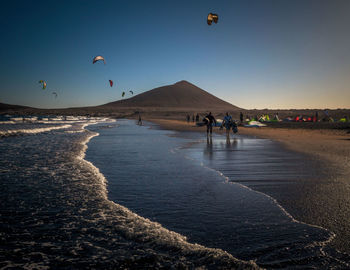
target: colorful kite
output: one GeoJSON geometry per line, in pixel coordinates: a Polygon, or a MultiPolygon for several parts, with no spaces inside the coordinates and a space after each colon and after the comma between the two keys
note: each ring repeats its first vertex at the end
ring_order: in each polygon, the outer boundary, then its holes
{"type": "Polygon", "coordinates": [[[218,16],[217,14],[209,13],[207,17],[207,24],[210,25],[211,25],[214,20],[214,23],[217,23],[218,21],[218,16]]]}
{"type": "Polygon", "coordinates": [[[93,60],[93,64],[100,60],[104,62],[105,65],[106,63],[104,57],[100,56],[96,56],[93,60]]]}
{"type": "Polygon", "coordinates": [[[38,80],[40,81],[38,82],[42,84],[42,89],[46,89],[46,87],[47,85],[45,81],[42,80],[38,80]]]}

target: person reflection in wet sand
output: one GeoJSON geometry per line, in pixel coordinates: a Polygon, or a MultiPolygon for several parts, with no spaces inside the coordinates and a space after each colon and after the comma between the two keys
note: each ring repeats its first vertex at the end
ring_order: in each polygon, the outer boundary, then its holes
{"type": "Polygon", "coordinates": [[[226,145],[224,145],[224,143],[221,144],[222,149],[223,148],[225,147],[227,149],[225,150],[233,149],[237,147],[237,143],[238,143],[236,138],[230,139],[230,137],[226,137],[226,145]]]}
{"type": "Polygon", "coordinates": [[[227,135],[226,138],[226,147],[229,148],[231,147],[231,141],[229,135],[227,135]]]}
{"type": "Polygon", "coordinates": [[[213,151],[212,138],[213,137],[209,136],[207,138],[207,146],[204,152],[205,154],[209,156],[209,159],[212,159],[213,155],[213,151]]]}
{"type": "Polygon", "coordinates": [[[234,137],[232,142],[232,146],[235,147],[236,147],[238,142],[236,137],[234,137]]]}
{"type": "Polygon", "coordinates": [[[229,136],[227,136],[226,139],[226,148],[234,148],[236,147],[238,142],[236,138],[235,137],[231,140],[229,136]]]}

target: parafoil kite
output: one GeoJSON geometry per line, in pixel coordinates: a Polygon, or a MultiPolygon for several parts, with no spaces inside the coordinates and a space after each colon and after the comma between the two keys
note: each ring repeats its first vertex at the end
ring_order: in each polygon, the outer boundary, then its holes
{"type": "Polygon", "coordinates": [[[124,97],[125,93],[126,92],[122,92],[122,97],[124,97]]]}
{"type": "Polygon", "coordinates": [[[100,56],[96,56],[93,60],[93,64],[100,60],[104,62],[105,65],[106,63],[104,57],[100,56]]]}
{"type": "Polygon", "coordinates": [[[110,87],[114,86],[113,85],[113,81],[111,80],[109,80],[110,87]]]}
{"type": "Polygon", "coordinates": [[[45,81],[41,80],[39,80],[39,83],[42,83],[42,89],[46,89],[47,84],[46,83],[45,81]]]}
{"type": "Polygon", "coordinates": [[[53,96],[54,94],[56,99],[58,96],[59,95],[55,92],[52,92],[53,96]]]}
{"type": "Polygon", "coordinates": [[[218,16],[217,14],[209,13],[207,19],[207,24],[210,25],[211,25],[214,20],[214,23],[217,23],[218,21],[218,16]]]}
{"type": "Polygon", "coordinates": [[[132,90],[128,91],[133,95],[133,91],[132,90]]]}

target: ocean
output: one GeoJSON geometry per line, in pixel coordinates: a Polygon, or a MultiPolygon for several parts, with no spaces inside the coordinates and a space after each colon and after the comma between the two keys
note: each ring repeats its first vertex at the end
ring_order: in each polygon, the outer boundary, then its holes
{"type": "Polygon", "coordinates": [[[80,117],[32,119],[23,121],[19,118],[14,120],[8,119],[0,122],[0,192],[1,196],[0,213],[0,269],[22,268],[27,269],[77,269],[86,268],[117,269],[150,268],[154,269],[169,268],[181,269],[201,267],[211,269],[258,268],[344,269],[350,267],[346,257],[327,247],[335,235],[327,229],[295,220],[273,197],[263,192],[265,188],[271,189],[276,181],[280,183],[315,177],[317,164],[296,153],[288,152],[272,141],[237,135],[228,142],[224,136],[216,135],[207,140],[205,134],[189,132],[173,132],[160,129],[151,122],[139,127],[133,120],[116,120],[80,117]]]}

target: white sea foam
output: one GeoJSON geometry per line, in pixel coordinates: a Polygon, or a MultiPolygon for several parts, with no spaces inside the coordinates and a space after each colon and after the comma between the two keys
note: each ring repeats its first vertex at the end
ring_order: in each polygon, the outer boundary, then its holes
{"type": "MultiPolygon", "coordinates": [[[[109,207],[108,211],[105,209],[97,209],[99,212],[99,216],[103,219],[111,218],[111,212],[116,214],[112,217],[123,221],[123,226],[118,226],[118,229],[124,234],[132,239],[138,239],[138,241],[154,245],[166,246],[176,248],[180,248],[184,255],[195,253],[199,256],[206,256],[211,259],[227,261],[235,265],[234,269],[259,269],[259,268],[254,261],[245,262],[234,257],[230,254],[223,250],[214,248],[210,248],[197,244],[188,243],[186,236],[180,234],[165,228],[160,224],[138,215],[127,208],[108,199],[107,180],[97,167],[92,163],[84,159],[88,148],[87,143],[93,138],[100,135],[96,132],[94,132],[81,142],[82,147],[81,150],[77,156],[77,160],[84,163],[93,172],[95,179],[97,179],[102,189],[101,195],[109,207]]],[[[82,127],[83,129],[92,123],[87,123],[82,127]]],[[[206,269],[205,265],[199,269],[206,269]]]]}
{"type": "Polygon", "coordinates": [[[66,129],[72,127],[72,125],[64,125],[60,126],[57,126],[41,128],[25,129],[12,129],[4,130],[0,131],[0,137],[3,136],[5,137],[10,136],[22,134],[34,134],[51,131],[51,130],[66,129]]]}

